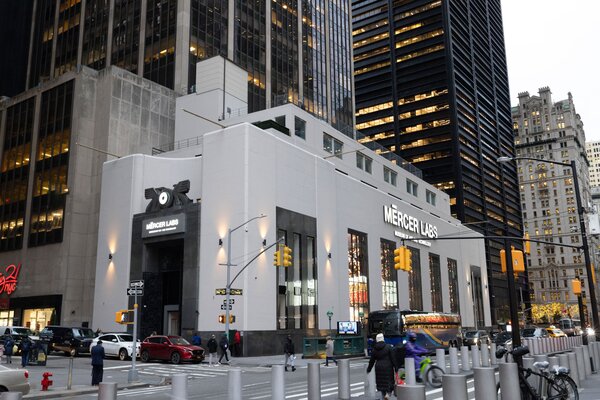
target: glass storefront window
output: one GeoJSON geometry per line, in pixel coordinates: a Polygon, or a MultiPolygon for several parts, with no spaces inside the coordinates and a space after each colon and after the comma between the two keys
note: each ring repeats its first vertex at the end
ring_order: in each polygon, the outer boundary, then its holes
{"type": "MultiPolygon", "coordinates": [[[[13,326],[14,312],[14,310],[2,310],[4,311],[0,311],[0,326],[13,326]]],[[[5,332],[0,332],[1,335],[5,332]]]]}
{"type": "Polygon", "coordinates": [[[409,273],[409,294],[410,310],[423,310],[423,300],[422,291],[421,276],[420,253],[419,249],[409,247],[412,257],[412,269],[409,273]]]}
{"type": "Polygon", "coordinates": [[[23,326],[27,327],[35,332],[39,332],[48,325],[49,325],[53,314],[55,310],[54,308],[46,308],[42,309],[25,309],[23,315],[23,326]]]}
{"type": "Polygon", "coordinates": [[[440,261],[440,256],[429,252],[429,263],[430,275],[432,307],[432,311],[437,312],[443,312],[442,293],[441,278],[440,261]]]}
{"type": "Polygon", "coordinates": [[[396,247],[396,243],[392,241],[381,239],[381,266],[382,288],[382,301],[383,309],[398,309],[398,293],[397,272],[394,267],[394,250],[396,247]]]}
{"type": "Polygon", "coordinates": [[[349,291],[350,321],[361,321],[360,314],[362,312],[364,317],[367,317],[369,313],[369,301],[368,270],[367,235],[356,231],[348,230],[348,261],[349,283],[349,291]]]}

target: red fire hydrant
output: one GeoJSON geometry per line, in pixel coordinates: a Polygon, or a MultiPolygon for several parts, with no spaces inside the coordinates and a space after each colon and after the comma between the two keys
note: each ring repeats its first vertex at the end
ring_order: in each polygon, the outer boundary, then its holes
{"type": "Polygon", "coordinates": [[[50,372],[44,372],[42,382],[41,380],[42,391],[47,391],[49,386],[53,385],[53,381],[48,378],[54,375],[50,372]]]}

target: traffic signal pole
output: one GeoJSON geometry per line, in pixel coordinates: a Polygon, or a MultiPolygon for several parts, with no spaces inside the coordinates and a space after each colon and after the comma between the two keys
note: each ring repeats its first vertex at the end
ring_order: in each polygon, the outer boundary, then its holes
{"type": "Polygon", "coordinates": [[[138,309],[137,292],[135,292],[134,299],[133,324],[133,339],[132,358],[131,356],[132,361],[131,368],[128,374],[128,382],[130,383],[138,381],[138,373],[136,369],[137,345],[137,325],[138,319],[137,317],[138,313],[138,309]]]}

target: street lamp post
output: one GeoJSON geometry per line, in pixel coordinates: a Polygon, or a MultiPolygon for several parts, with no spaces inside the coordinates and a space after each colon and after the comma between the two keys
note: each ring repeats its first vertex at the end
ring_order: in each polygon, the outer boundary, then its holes
{"type": "Polygon", "coordinates": [[[576,165],[574,159],[569,163],[565,163],[549,160],[526,157],[500,157],[496,160],[499,162],[506,162],[520,160],[528,160],[554,164],[569,167],[572,169],[573,182],[580,225],[580,231],[582,239],[582,244],[581,248],[584,253],[584,258],[586,270],[588,285],[589,296],[592,310],[592,319],[595,331],[600,331],[600,324],[596,299],[595,288],[593,282],[593,278],[591,262],[584,220],[584,210],[582,203],[578,180],[576,165]]]}
{"type": "Polygon", "coordinates": [[[229,343],[230,307],[231,283],[231,272],[230,272],[232,264],[231,261],[231,234],[238,229],[244,226],[250,222],[254,220],[266,217],[266,215],[262,214],[252,218],[243,223],[236,227],[228,230],[227,243],[227,260],[226,264],[227,272],[226,270],[227,278],[226,290],[225,321],[225,328],[226,336],[229,343]]]}
{"type": "Polygon", "coordinates": [[[329,320],[329,329],[331,335],[331,322],[333,314],[333,313],[330,309],[328,312],[327,310],[327,316],[329,320]]]}

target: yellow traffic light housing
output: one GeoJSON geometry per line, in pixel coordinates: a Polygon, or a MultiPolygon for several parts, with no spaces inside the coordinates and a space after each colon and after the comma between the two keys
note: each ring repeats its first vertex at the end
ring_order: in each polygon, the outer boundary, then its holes
{"type": "Polygon", "coordinates": [[[115,313],[115,322],[119,324],[133,324],[133,318],[130,318],[130,310],[120,310],[116,312],[115,313]]]}
{"type": "Polygon", "coordinates": [[[405,248],[402,246],[400,247],[395,249],[394,252],[394,268],[397,270],[402,270],[405,258],[404,257],[404,252],[405,248]]]}
{"type": "Polygon", "coordinates": [[[412,254],[411,250],[407,247],[405,245],[404,250],[404,269],[407,273],[412,271],[412,254]]]}
{"type": "Polygon", "coordinates": [[[278,249],[278,251],[275,251],[274,256],[273,265],[277,267],[281,266],[282,265],[281,258],[281,253],[278,249]]]}
{"type": "Polygon", "coordinates": [[[284,246],[283,249],[283,266],[286,267],[292,266],[292,250],[290,247],[286,246],[284,246]]]}
{"type": "MultiPolygon", "coordinates": [[[[519,250],[515,250],[512,246],[511,249],[511,255],[512,259],[513,271],[515,274],[521,272],[525,272],[525,268],[524,257],[523,252],[519,250]]],[[[506,273],[507,271],[506,258],[506,254],[503,248],[500,252],[501,269],[502,273],[506,273]]]]}
{"type": "MultiPolygon", "coordinates": [[[[218,322],[224,324],[226,320],[226,315],[224,314],[220,314],[218,317],[218,322]]],[[[230,314],[229,319],[229,323],[235,323],[235,315],[230,314]]]]}
{"type": "Polygon", "coordinates": [[[574,294],[577,296],[581,295],[581,281],[578,279],[573,279],[571,282],[573,294],[574,294]]]}
{"type": "Polygon", "coordinates": [[[531,245],[530,240],[529,242],[530,237],[528,232],[525,232],[524,237],[524,253],[528,255],[530,254],[530,249],[531,245]]]}

